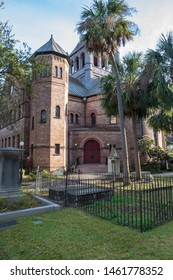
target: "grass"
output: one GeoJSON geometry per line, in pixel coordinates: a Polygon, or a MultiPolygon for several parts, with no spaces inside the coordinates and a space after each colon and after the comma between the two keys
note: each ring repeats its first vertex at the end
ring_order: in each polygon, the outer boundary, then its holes
{"type": "Polygon", "coordinates": [[[30,195],[23,195],[14,200],[14,198],[0,198],[0,213],[11,211],[15,211],[16,210],[29,208],[33,207],[37,207],[43,205],[43,203],[34,198],[30,195]]]}
{"type": "Polygon", "coordinates": [[[90,215],[77,209],[67,208],[60,211],[47,213],[47,214],[19,219],[17,225],[0,229],[0,260],[6,260],[10,259],[17,260],[28,259],[43,260],[47,259],[64,260],[102,260],[106,259],[123,260],[125,259],[130,260],[152,260],[154,259],[173,260],[173,236],[172,232],[173,226],[173,221],[147,232],[143,233],[124,227],[113,224],[110,222],[90,215]],[[37,225],[33,222],[39,219],[43,224],[37,225]]]}

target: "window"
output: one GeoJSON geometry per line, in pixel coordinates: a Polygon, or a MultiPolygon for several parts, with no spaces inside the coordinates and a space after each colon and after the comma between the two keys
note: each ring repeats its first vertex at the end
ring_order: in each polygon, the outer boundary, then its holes
{"type": "Polygon", "coordinates": [[[58,68],[59,67],[55,66],[54,71],[54,76],[57,77],[58,77],[58,68]]]}
{"type": "Polygon", "coordinates": [[[13,136],[12,139],[12,147],[15,147],[15,136],[13,136]]]}
{"type": "Polygon", "coordinates": [[[82,53],[81,56],[81,64],[83,68],[85,65],[85,53],[82,53]]]}
{"type": "Polygon", "coordinates": [[[7,138],[5,138],[5,149],[7,146],[7,138]]]}
{"type": "Polygon", "coordinates": [[[57,105],[56,108],[55,112],[55,116],[58,118],[60,118],[60,106],[57,105]]]}
{"type": "Polygon", "coordinates": [[[95,113],[92,113],[91,116],[91,125],[94,126],[96,125],[96,117],[95,113]]]}
{"type": "Polygon", "coordinates": [[[94,58],[94,66],[96,66],[97,68],[98,64],[98,59],[95,55],[94,58]]]}
{"type": "Polygon", "coordinates": [[[8,147],[11,147],[11,138],[9,136],[8,141],[8,147]]]}
{"type": "Polygon", "coordinates": [[[46,112],[47,111],[43,110],[41,112],[41,123],[46,123],[46,112]]]}
{"type": "Polygon", "coordinates": [[[75,121],[77,125],[79,122],[79,118],[77,113],[75,116],[75,121]]]}
{"type": "Polygon", "coordinates": [[[1,142],[1,146],[3,149],[3,142],[4,142],[2,138],[1,142]]]}
{"type": "Polygon", "coordinates": [[[50,69],[46,68],[46,75],[48,78],[49,74],[49,70],[50,69]]]}
{"type": "Polygon", "coordinates": [[[61,66],[60,68],[60,78],[62,78],[62,76],[63,72],[61,66]]]}
{"type": "Polygon", "coordinates": [[[34,130],[34,117],[32,117],[31,129],[34,130]]]}
{"type": "Polygon", "coordinates": [[[20,148],[20,135],[17,135],[17,148],[20,148]]]}
{"type": "Polygon", "coordinates": [[[60,144],[55,144],[55,154],[58,155],[60,154],[60,144]]]}
{"type": "Polygon", "coordinates": [[[76,71],[80,70],[79,69],[79,58],[77,57],[75,61],[76,63],[76,71]]]}
{"type": "Polygon", "coordinates": [[[75,73],[74,72],[74,61],[72,59],[71,64],[71,74],[75,73]]]}
{"type": "Polygon", "coordinates": [[[44,77],[44,69],[42,67],[40,74],[41,77],[44,77]]]}
{"type": "Polygon", "coordinates": [[[74,117],[72,113],[70,115],[70,123],[73,123],[74,121],[74,117]]]}

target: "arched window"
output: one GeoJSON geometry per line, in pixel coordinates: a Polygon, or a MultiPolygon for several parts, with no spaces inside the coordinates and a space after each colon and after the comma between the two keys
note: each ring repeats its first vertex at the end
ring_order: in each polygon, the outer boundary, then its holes
{"type": "Polygon", "coordinates": [[[94,126],[96,125],[96,117],[95,113],[92,113],[91,116],[91,125],[94,126]]]}
{"type": "Polygon", "coordinates": [[[59,71],[60,71],[59,75],[60,77],[61,79],[63,75],[63,71],[61,67],[60,67],[59,71]]]}
{"type": "Polygon", "coordinates": [[[85,65],[85,53],[82,53],[81,56],[81,66],[84,67],[85,65]]]}
{"type": "Polygon", "coordinates": [[[97,68],[98,64],[98,59],[95,55],[94,57],[94,61],[92,62],[94,62],[94,66],[96,66],[97,68]]]}
{"type": "Polygon", "coordinates": [[[41,112],[41,123],[46,123],[46,112],[47,111],[43,110],[41,112]]]}
{"type": "Polygon", "coordinates": [[[74,61],[72,59],[71,64],[71,74],[75,73],[74,72],[74,61]]]}
{"type": "Polygon", "coordinates": [[[77,56],[75,61],[76,63],[76,71],[80,70],[79,69],[79,58],[77,56]]]}
{"type": "Polygon", "coordinates": [[[79,122],[79,118],[77,113],[75,116],[75,121],[77,125],[79,122]]]}
{"type": "Polygon", "coordinates": [[[55,66],[54,71],[54,76],[57,77],[58,77],[58,68],[59,67],[55,66]]]}
{"type": "Polygon", "coordinates": [[[49,74],[49,68],[46,68],[46,75],[48,78],[49,74]]]}
{"type": "Polygon", "coordinates": [[[72,113],[70,115],[70,123],[73,123],[74,121],[74,117],[72,113]]]}
{"type": "Polygon", "coordinates": [[[55,116],[58,118],[60,118],[60,106],[57,105],[56,108],[55,112],[55,116]]]}

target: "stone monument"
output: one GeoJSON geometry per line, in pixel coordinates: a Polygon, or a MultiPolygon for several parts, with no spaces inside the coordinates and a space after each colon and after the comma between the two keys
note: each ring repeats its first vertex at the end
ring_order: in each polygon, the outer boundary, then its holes
{"type": "Polygon", "coordinates": [[[120,159],[118,155],[115,147],[112,147],[110,153],[108,157],[108,173],[110,173],[116,175],[120,175],[120,159]]]}
{"type": "Polygon", "coordinates": [[[0,151],[0,197],[15,197],[19,195],[22,195],[22,190],[20,186],[20,172],[19,174],[20,166],[20,162],[22,159],[22,154],[23,150],[22,149],[10,148],[1,148],[0,151]]]}

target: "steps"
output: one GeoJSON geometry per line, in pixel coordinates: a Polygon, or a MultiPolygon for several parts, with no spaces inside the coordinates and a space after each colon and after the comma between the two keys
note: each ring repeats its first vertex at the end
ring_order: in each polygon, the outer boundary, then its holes
{"type": "Polygon", "coordinates": [[[104,164],[81,164],[77,166],[77,171],[81,170],[79,171],[83,174],[94,174],[107,173],[108,171],[108,166],[104,164]]]}

